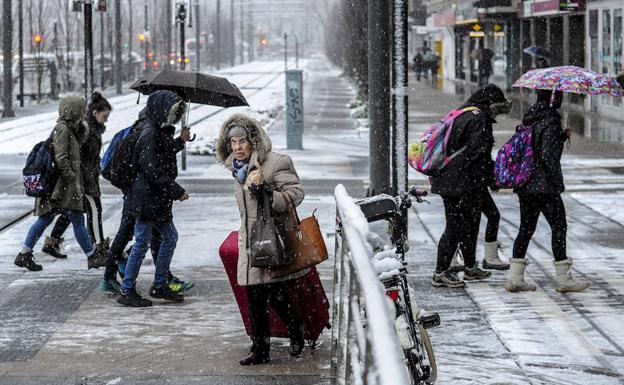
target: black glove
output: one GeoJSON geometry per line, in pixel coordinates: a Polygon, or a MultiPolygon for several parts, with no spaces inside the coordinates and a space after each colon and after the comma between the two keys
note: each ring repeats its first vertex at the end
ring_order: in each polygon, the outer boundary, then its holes
{"type": "Polygon", "coordinates": [[[265,193],[270,193],[268,183],[267,185],[264,181],[261,185],[255,184],[251,184],[248,188],[251,193],[255,199],[261,202],[263,201],[263,197],[265,193]]]}

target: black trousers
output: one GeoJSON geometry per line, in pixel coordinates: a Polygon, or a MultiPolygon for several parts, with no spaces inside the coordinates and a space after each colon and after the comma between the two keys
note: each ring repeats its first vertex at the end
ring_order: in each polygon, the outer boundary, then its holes
{"type": "MultiPolygon", "coordinates": [[[[101,243],[104,239],[102,223],[102,207],[100,197],[94,197],[86,194],[84,200],[84,205],[87,216],[87,227],[91,241],[95,244],[101,243]]],[[[64,215],[60,215],[55,224],[51,234],[52,238],[60,239],[63,235],[71,223],[69,218],[64,215]]]]}
{"type": "Polygon", "coordinates": [[[476,263],[476,248],[481,212],[479,195],[467,194],[462,196],[452,196],[442,195],[445,210],[446,226],[438,245],[438,251],[436,267],[436,272],[440,273],[446,270],[450,267],[450,263],[458,245],[462,252],[464,260],[466,266],[470,268],[474,267],[476,263]]]}
{"type": "Polygon", "coordinates": [[[291,335],[304,325],[294,311],[288,292],[289,287],[288,282],[277,282],[275,283],[247,286],[248,307],[253,337],[255,340],[270,337],[269,305],[274,309],[279,317],[286,325],[290,335],[291,335]]]}
{"type": "Polygon", "coordinates": [[[513,258],[524,258],[531,238],[535,231],[540,213],[544,215],[551,229],[552,234],[551,239],[552,251],[556,261],[560,261],[567,258],[566,251],[566,244],[567,224],[565,208],[563,201],[560,194],[519,194],[520,210],[520,226],[518,234],[513,246],[513,258]]]}
{"type": "MultiPolygon", "coordinates": [[[[108,257],[108,261],[104,275],[106,279],[111,279],[115,278],[117,270],[117,262],[121,259],[126,248],[133,238],[134,236],[135,218],[129,215],[123,214],[121,220],[118,230],[110,246],[108,257]]],[[[157,256],[161,241],[161,237],[159,232],[154,230],[152,236],[150,246],[154,264],[156,264],[157,256]]]]}
{"type": "Polygon", "coordinates": [[[485,242],[493,242],[497,241],[497,236],[499,228],[500,217],[500,213],[492,197],[488,188],[484,187],[480,192],[480,209],[482,213],[486,216],[487,220],[486,230],[485,235],[485,242]]]}

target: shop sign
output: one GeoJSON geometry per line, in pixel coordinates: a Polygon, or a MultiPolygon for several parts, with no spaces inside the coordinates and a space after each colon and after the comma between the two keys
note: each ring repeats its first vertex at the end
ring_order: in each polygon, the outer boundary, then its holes
{"type": "Polygon", "coordinates": [[[518,16],[522,18],[553,15],[584,11],[586,7],[586,0],[529,0],[518,3],[518,16]]]}

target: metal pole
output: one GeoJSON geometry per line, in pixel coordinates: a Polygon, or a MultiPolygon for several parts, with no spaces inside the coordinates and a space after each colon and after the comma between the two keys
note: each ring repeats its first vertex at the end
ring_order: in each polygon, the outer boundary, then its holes
{"type": "Polygon", "coordinates": [[[369,112],[370,138],[369,142],[370,164],[369,174],[370,180],[369,195],[384,193],[390,192],[391,185],[390,176],[390,155],[388,150],[391,146],[389,129],[390,125],[389,115],[390,99],[390,67],[389,4],[388,0],[379,0],[377,1],[368,1],[368,43],[369,67],[368,71],[369,89],[369,112]]]}
{"type": "Polygon", "coordinates": [[[23,45],[23,0],[18,0],[18,37],[18,50],[19,60],[18,64],[19,68],[19,85],[20,103],[20,107],[24,107],[24,80],[23,45]]]}
{"type": "Polygon", "coordinates": [[[244,21],[243,14],[244,10],[243,5],[243,0],[239,0],[240,10],[239,8],[240,26],[240,63],[243,64],[244,62],[244,34],[245,36],[244,29],[244,21]]]}
{"type": "Polygon", "coordinates": [[[84,23],[85,47],[85,99],[89,99],[93,92],[94,88],[93,54],[92,29],[92,0],[85,0],[84,9],[84,15],[85,19],[84,23]]]}
{"type": "Polygon", "coordinates": [[[2,117],[14,117],[12,96],[13,90],[12,67],[12,58],[13,54],[12,50],[13,46],[12,21],[12,0],[3,0],[3,13],[2,17],[3,23],[3,67],[4,71],[3,86],[3,105],[4,107],[2,117]]]}
{"type": "Polygon", "coordinates": [[[104,12],[99,12],[100,14],[100,67],[100,73],[101,89],[103,90],[105,87],[104,64],[104,36],[105,32],[104,27],[104,12]]]}
{"type": "Polygon", "coordinates": [[[195,38],[195,45],[196,67],[196,71],[200,72],[200,63],[201,63],[200,59],[201,55],[200,50],[201,50],[200,45],[200,10],[199,1],[195,0],[195,38]]]}
{"type": "Polygon", "coordinates": [[[133,13],[132,0],[128,0],[129,16],[129,22],[128,29],[129,27],[128,54],[128,80],[133,80],[134,78],[132,62],[133,60],[132,54],[134,34],[133,27],[133,13]]]}
{"type": "MultiPolygon", "coordinates": [[[[184,3],[179,3],[178,16],[180,24],[180,46],[181,68],[184,72],[185,68],[185,30],[185,24],[186,12],[184,3]]],[[[187,159],[186,146],[184,146],[181,156],[181,167],[183,171],[186,170],[187,164],[187,159]]],[[[186,113],[184,115],[182,123],[182,127],[185,127],[187,123],[186,118],[186,113]]],[[[199,28],[199,24],[197,23],[195,28],[199,28]]]]}
{"type": "Polygon", "coordinates": [[[299,46],[298,37],[296,33],[295,36],[295,51],[296,67],[298,70],[299,58],[299,46]]]}
{"type": "Polygon", "coordinates": [[[407,75],[408,67],[407,48],[407,2],[400,0],[393,0],[392,6],[393,26],[392,53],[392,157],[392,195],[396,195],[407,192],[407,140],[408,108],[408,80],[407,75]]]}
{"type": "Polygon", "coordinates": [[[234,0],[230,0],[230,61],[231,67],[234,67],[235,63],[235,48],[234,27],[234,0]]]}
{"type": "Polygon", "coordinates": [[[166,21],[167,25],[166,34],[166,58],[165,69],[171,69],[171,65],[170,63],[171,57],[170,57],[172,49],[172,30],[171,26],[172,20],[172,5],[171,0],[166,0],[166,21]]]}
{"type": "Polygon", "coordinates": [[[216,21],[215,45],[216,47],[216,69],[220,69],[221,57],[221,19],[220,21],[221,15],[221,0],[217,0],[216,21]]]}
{"type": "Polygon", "coordinates": [[[145,73],[150,73],[151,71],[151,60],[149,56],[149,43],[150,45],[151,36],[148,37],[147,31],[149,30],[148,19],[148,4],[147,0],[146,0],[144,6],[144,22],[145,40],[144,44],[145,50],[145,73]]]}
{"type": "Polygon", "coordinates": [[[116,94],[122,94],[122,73],[123,69],[122,60],[122,45],[121,38],[122,40],[121,29],[121,0],[115,0],[115,50],[116,72],[116,94]]]}
{"type": "Polygon", "coordinates": [[[288,37],[287,33],[284,33],[284,70],[287,71],[288,69],[288,61],[287,63],[288,57],[287,51],[288,49],[288,37]]]}

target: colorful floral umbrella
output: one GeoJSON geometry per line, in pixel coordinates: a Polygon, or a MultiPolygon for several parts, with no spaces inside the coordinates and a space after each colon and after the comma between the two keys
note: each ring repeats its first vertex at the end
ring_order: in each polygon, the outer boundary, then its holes
{"type": "Polygon", "coordinates": [[[554,90],[571,93],[599,95],[624,96],[624,90],[615,78],[592,71],[584,68],[573,66],[559,66],[533,70],[529,71],[520,77],[512,86],[516,87],[534,89],[545,89],[554,90]]]}

